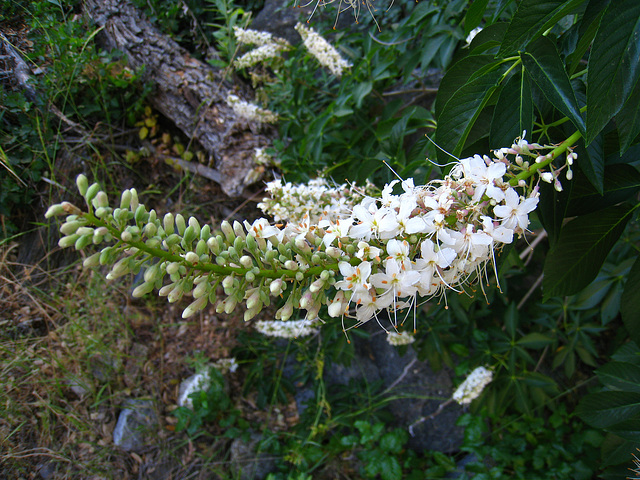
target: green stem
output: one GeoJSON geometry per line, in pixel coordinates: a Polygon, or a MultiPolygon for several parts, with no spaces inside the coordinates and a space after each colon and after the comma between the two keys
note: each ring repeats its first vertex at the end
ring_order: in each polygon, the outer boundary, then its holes
{"type": "Polygon", "coordinates": [[[580,132],[576,131],[568,138],[555,148],[548,154],[549,158],[539,163],[534,163],[526,170],[522,172],[508,182],[512,186],[517,186],[520,180],[524,180],[534,175],[536,171],[550,164],[555,159],[565,152],[565,151],[579,140],[582,136],[580,132]]]}

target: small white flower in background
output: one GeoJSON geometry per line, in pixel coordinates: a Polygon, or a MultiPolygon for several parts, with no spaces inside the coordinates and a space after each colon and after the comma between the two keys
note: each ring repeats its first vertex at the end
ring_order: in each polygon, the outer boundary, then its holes
{"type": "Polygon", "coordinates": [[[318,60],[320,64],[329,69],[336,77],[340,77],[345,69],[351,68],[351,64],[342,58],[336,49],[330,44],[313,29],[302,24],[298,23],[295,28],[302,37],[304,45],[311,54],[318,60]]]}
{"type": "Polygon", "coordinates": [[[388,343],[395,346],[408,345],[415,341],[415,337],[408,332],[403,332],[402,334],[394,332],[388,332],[386,339],[388,343]]]}
{"type": "Polygon", "coordinates": [[[249,29],[243,29],[234,25],[233,29],[236,38],[240,44],[249,45],[256,45],[261,46],[266,45],[273,42],[273,38],[271,34],[267,32],[260,32],[255,30],[249,29]]]}
{"type": "Polygon", "coordinates": [[[264,335],[269,336],[283,338],[296,338],[311,335],[317,333],[318,329],[313,327],[318,324],[317,320],[304,320],[274,321],[259,321],[255,322],[254,327],[256,330],[264,335]]]}
{"type": "Polygon", "coordinates": [[[283,48],[273,42],[256,48],[246,53],[233,62],[236,69],[241,69],[250,67],[267,59],[277,57],[283,48]]]}
{"type": "Polygon", "coordinates": [[[242,100],[235,95],[231,94],[227,96],[227,104],[232,107],[233,110],[238,116],[250,121],[254,121],[258,123],[273,123],[277,122],[278,118],[277,114],[251,103],[242,100]]]}
{"type": "Polygon", "coordinates": [[[484,367],[478,367],[469,375],[453,394],[452,399],[461,405],[467,405],[469,404],[480,395],[483,390],[492,380],[493,372],[484,367]]]}
{"type": "Polygon", "coordinates": [[[220,359],[213,363],[213,366],[219,370],[222,374],[233,373],[237,370],[238,364],[234,356],[230,358],[224,358],[220,359]]]}

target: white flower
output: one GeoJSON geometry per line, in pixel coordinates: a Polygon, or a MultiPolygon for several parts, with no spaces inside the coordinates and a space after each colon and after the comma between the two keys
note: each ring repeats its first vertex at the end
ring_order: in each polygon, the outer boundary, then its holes
{"type": "Polygon", "coordinates": [[[514,230],[519,229],[520,232],[524,232],[529,224],[528,214],[536,208],[539,200],[537,196],[527,198],[520,202],[520,196],[513,188],[509,188],[505,193],[505,205],[498,205],[493,209],[495,216],[502,219],[501,223],[503,227],[514,230]]]}
{"type": "Polygon", "coordinates": [[[329,69],[336,77],[340,77],[345,69],[347,69],[352,65],[342,58],[335,48],[331,45],[313,29],[307,27],[300,23],[298,23],[295,28],[303,39],[304,45],[307,49],[319,62],[322,65],[329,69]]]}
{"type": "Polygon", "coordinates": [[[353,266],[347,262],[343,261],[338,264],[340,272],[344,279],[335,283],[335,287],[343,290],[355,292],[367,291],[370,287],[367,281],[371,273],[371,263],[367,261],[363,262],[356,266],[353,266]]]}
{"type": "Polygon", "coordinates": [[[273,42],[273,38],[271,34],[267,32],[260,32],[255,30],[249,29],[243,29],[239,27],[235,26],[233,28],[236,38],[240,44],[254,45],[262,46],[273,42]]]}
{"type": "Polygon", "coordinates": [[[269,43],[249,51],[236,60],[234,62],[234,66],[237,70],[250,67],[266,59],[277,57],[283,48],[277,44],[273,43],[269,43]]]}
{"type": "Polygon", "coordinates": [[[231,94],[227,96],[227,103],[238,116],[250,121],[254,121],[258,123],[275,123],[278,119],[277,114],[251,103],[242,100],[235,95],[231,94]]]}
{"type": "Polygon", "coordinates": [[[478,367],[473,371],[457,389],[453,394],[452,399],[461,405],[468,405],[481,394],[486,385],[488,385],[492,380],[493,372],[483,367],[478,367]]]}

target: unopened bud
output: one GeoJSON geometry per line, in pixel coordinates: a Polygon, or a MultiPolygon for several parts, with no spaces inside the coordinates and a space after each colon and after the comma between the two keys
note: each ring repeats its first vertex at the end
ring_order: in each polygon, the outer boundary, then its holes
{"type": "Polygon", "coordinates": [[[45,214],[45,218],[49,218],[53,216],[58,216],[63,215],[66,213],[62,205],[60,204],[57,204],[50,206],[47,210],[45,214]]]}
{"type": "Polygon", "coordinates": [[[196,299],[208,294],[211,287],[210,283],[208,281],[204,281],[200,283],[199,283],[193,291],[193,297],[196,298],[196,299]]]}
{"type": "Polygon", "coordinates": [[[83,235],[78,238],[75,243],[75,249],[79,251],[80,250],[81,250],[91,243],[92,243],[93,234],[89,235],[83,235]]]}
{"type": "Polygon", "coordinates": [[[108,199],[107,194],[103,191],[99,191],[96,195],[94,199],[92,201],[93,206],[97,208],[104,207],[102,208],[108,207],[108,199]]]}
{"type": "Polygon", "coordinates": [[[76,234],[71,235],[60,238],[58,244],[60,248],[67,248],[75,244],[75,243],[80,236],[76,234]]]}
{"type": "Polygon", "coordinates": [[[167,235],[170,235],[174,233],[174,218],[173,214],[169,213],[168,213],[164,216],[163,221],[163,227],[167,235]]]}
{"type": "Polygon", "coordinates": [[[134,298],[138,298],[143,296],[149,293],[153,290],[154,284],[151,282],[145,282],[137,287],[133,290],[132,295],[134,298]]]}
{"type": "Polygon", "coordinates": [[[60,228],[60,232],[64,235],[70,235],[74,233],[80,228],[81,224],[79,221],[67,221],[67,222],[63,224],[60,228]]]}
{"type": "Polygon", "coordinates": [[[199,298],[193,302],[184,310],[182,314],[182,318],[184,319],[188,318],[197,312],[201,310],[206,306],[208,301],[208,297],[204,296],[199,298]]]}
{"type": "Polygon", "coordinates": [[[130,190],[127,189],[122,192],[121,197],[120,208],[123,209],[128,209],[130,205],[131,201],[131,194],[130,190]]]}
{"type": "Polygon", "coordinates": [[[83,267],[86,268],[98,266],[100,263],[100,258],[101,254],[102,253],[98,252],[86,258],[83,262],[83,267]]]}
{"type": "Polygon", "coordinates": [[[86,195],[84,195],[85,199],[88,205],[93,200],[100,190],[100,187],[98,183],[93,183],[86,191],[86,195]]]}
{"type": "Polygon", "coordinates": [[[240,264],[245,268],[252,268],[253,266],[253,260],[250,256],[246,255],[243,255],[240,259],[240,264]]]}
{"type": "Polygon", "coordinates": [[[76,180],[76,184],[80,195],[84,197],[86,195],[88,187],[88,180],[86,176],[82,174],[81,174],[77,176],[76,180]]]}
{"type": "Polygon", "coordinates": [[[284,267],[288,270],[294,271],[298,269],[299,267],[298,263],[292,260],[288,260],[284,263],[284,267]]]}
{"type": "Polygon", "coordinates": [[[186,225],[184,217],[180,214],[176,214],[175,219],[175,224],[179,235],[184,235],[186,229],[186,225]]]}
{"type": "Polygon", "coordinates": [[[184,257],[187,262],[190,263],[194,264],[199,262],[199,256],[194,252],[193,252],[189,251],[191,252],[187,252],[184,257]]]}
{"type": "Polygon", "coordinates": [[[188,221],[188,225],[192,227],[195,234],[198,238],[200,235],[201,229],[200,225],[198,221],[195,217],[190,217],[188,221]]]}
{"type": "Polygon", "coordinates": [[[227,242],[231,245],[235,239],[235,235],[231,224],[227,221],[226,220],[221,223],[221,229],[225,237],[227,242]]]}

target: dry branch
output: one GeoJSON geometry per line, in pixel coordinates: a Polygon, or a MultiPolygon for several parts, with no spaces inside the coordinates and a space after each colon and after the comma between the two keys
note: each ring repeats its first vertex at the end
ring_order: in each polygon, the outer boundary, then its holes
{"type": "Polygon", "coordinates": [[[103,31],[111,47],[122,51],[127,57],[129,66],[134,69],[144,69],[144,80],[154,83],[155,89],[149,100],[153,107],[169,119],[188,136],[198,141],[213,160],[212,164],[219,173],[221,187],[230,196],[239,196],[245,188],[244,180],[247,174],[254,166],[253,156],[256,148],[270,145],[274,130],[266,130],[262,133],[254,133],[245,120],[239,118],[226,103],[227,94],[233,92],[233,85],[224,79],[223,71],[215,69],[193,57],[173,40],[159,32],[157,28],[149,22],[139,10],[126,0],[84,0],[85,12],[103,31]]]}

